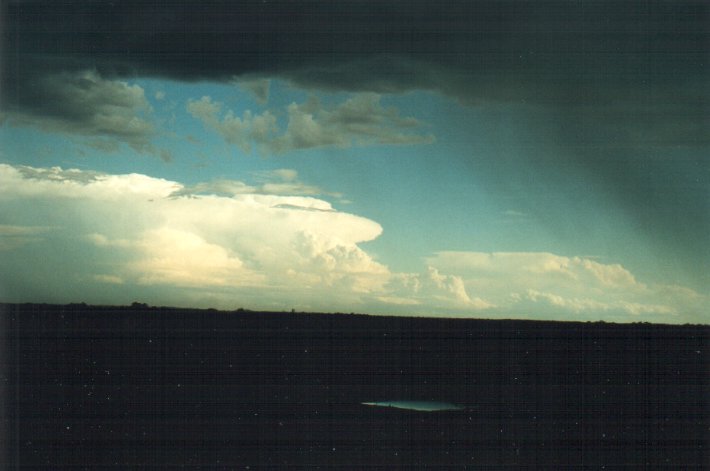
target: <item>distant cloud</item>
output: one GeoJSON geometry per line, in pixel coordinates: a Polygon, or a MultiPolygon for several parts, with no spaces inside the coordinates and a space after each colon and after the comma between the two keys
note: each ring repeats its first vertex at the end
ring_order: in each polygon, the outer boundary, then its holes
{"type": "Polygon", "coordinates": [[[335,107],[325,107],[314,97],[302,104],[292,103],[287,108],[287,123],[284,132],[279,129],[275,115],[268,110],[260,114],[254,114],[248,109],[239,117],[231,110],[222,113],[223,105],[206,96],[198,100],[189,100],[187,106],[188,112],[202,121],[205,126],[216,131],[228,142],[237,145],[243,152],[251,152],[253,145],[262,153],[286,153],[296,150],[323,147],[343,147],[373,145],[401,145],[426,144],[434,141],[433,135],[416,133],[420,123],[414,118],[401,117],[395,108],[384,108],[380,102],[380,95],[373,93],[359,93],[335,107]]]}
{"type": "Polygon", "coordinates": [[[237,116],[230,110],[222,114],[223,104],[215,102],[207,95],[198,100],[189,100],[187,104],[187,111],[194,117],[200,120],[207,127],[219,133],[228,143],[236,145],[245,153],[251,152],[253,144],[262,147],[271,140],[277,131],[277,124],[276,117],[267,110],[261,114],[254,114],[249,110],[245,111],[241,117],[237,116]]]}
{"type": "Polygon", "coordinates": [[[124,283],[124,280],[120,277],[113,275],[97,274],[92,277],[95,281],[102,283],[113,284],[119,285],[124,283]]]}
{"type": "Polygon", "coordinates": [[[657,320],[663,319],[667,322],[672,320],[678,314],[677,310],[668,305],[631,302],[620,300],[608,301],[586,298],[566,298],[557,294],[545,293],[530,289],[521,295],[515,294],[514,299],[520,302],[527,302],[539,306],[553,315],[561,313],[567,315],[571,312],[577,314],[592,313],[604,318],[610,313],[620,316],[633,316],[640,320],[642,316],[652,316],[657,320]]]}
{"type": "MultiPolygon", "coordinates": [[[[297,171],[290,169],[278,169],[270,171],[260,172],[253,175],[257,183],[251,184],[236,180],[223,179],[200,183],[182,188],[173,193],[172,197],[206,194],[225,196],[231,196],[243,194],[259,194],[301,196],[330,196],[341,197],[340,193],[329,192],[316,186],[306,184],[299,180],[297,171]]],[[[305,209],[332,210],[330,204],[324,201],[311,198],[301,200],[305,209]]]]}
{"type": "Polygon", "coordinates": [[[484,274],[492,277],[515,274],[519,277],[533,279],[540,276],[544,276],[554,280],[558,283],[567,282],[580,282],[598,284],[602,284],[609,287],[622,290],[637,286],[643,286],[638,283],[630,272],[618,264],[603,264],[587,258],[575,257],[567,257],[544,252],[496,252],[492,253],[470,252],[439,252],[434,256],[427,259],[428,263],[437,266],[443,266],[447,269],[463,276],[484,274]]]}
{"type": "Polygon", "coordinates": [[[362,244],[380,237],[383,228],[375,221],[334,209],[327,200],[297,192],[304,190],[296,172],[286,168],[258,174],[255,185],[226,180],[187,188],[180,183],[139,174],[114,175],[71,169],[0,165],[0,249],[4,249],[0,271],[0,299],[67,302],[81,298],[91,302],[113,303],[130,302],[138,291],[152,303],[234,308],[234,304],[263,309],[305,309],[436,315],[581,320],[680,322],[703,319],[709,297],[682,286],[649,284],[639,281],[628,269],[617,263],[602,263],[587,257],[569,257],[543,252],[439,252],[425,259],[425,268],[419,273],[395,273],[366,250],[362,244]],[[272,180],[293,186],[294,194],[265,192],[272,180]]]}
{"type": "MultiPolygon", "coordinates": [[[[136,174],[112,175],[56,168],[46,169],[0,165],[0,215],[14,214],[13,220],[0,227],[5,234],[24,235],[37,233],[24,220],[41,220],[64,227],[62,231],[47,231],[44,243],[33,248],[45,261],[41,264],[22,263],[20,253],[12,264],[9,256],[0,271],[0,284],[11,287],[10,280],[35,279],[35,283],[22,285],[22,290],[33,292],[29,299],[40,299],[49,292],[61,292],[82,281],[73,278],[81,274],[92,274],[90,280],[106,285],[150,289],[158,296],[167,289],[184,288],[185,292],[172,300],[184,305],[205,292],[221,293],[223,304],[241,295],[253,296],[256,289],[262,298],[257,303],[273,302],[285,309],[293,302],[323,299],[322,309],[331,302],[358,304],[373,292],[378,292],[389,276],[389,270],[360,248],[358,244],[378,237],[382,230],[379,224],[365,218],[333,210],[328,202],[310,197],[252,193],[242,193],[226,197],[212,194],[174,197],[184,187],[177,183],[136,174]],[[66,250],[82,253],[80,257],[61,256],[66,250]],[[63,277],[53,276],[60,271],[69,274],[63,277]],[[303,211],[308,208],[323,209],[318,211],[303,211]]],[[[275,172],[295,183],[298,175],[286,169],[275,172]]]]}
{"type": "Polygon", "coordinates": [[[30,226],[8,225],[0,225],[0,251],[11,250],[33,242],[37,242],[42,240],[41,235],[54,229],[55,228],[44,226],[30,226]]]}
{"type": "Polygon", "coordinates": [[[291,103],[288,108],[289,120],[285,134],[273,142],[271,147],[278,153],[296,149],[302,149],[325,146],[348,147],[352,145],[364,145],[381,144],[385,145],[402,144],[425,144],[433,142],[435,138],[430,134],[424,135],[414,132],[420,124],[415,118],[403,118],[395,108],[384,108],[380,102],[381,96],[374,93],[358,93],[333,109],[324,108],[315,98],[304,104],[291,103]]]}
{"type": "Polygon", "coordinates": [[[521,218],[525,217],[525,213],[515,210],[507,210],[503,212],[503,215],[509,218],[521,218]]]}
{"type": "Polygon", "coordinates": [[[383,303],[398,305],[419,305],[428,307],[434,306],[463,311],[471,311],[476,312],[494,307],[490,302],[477,297],[471,298],[468,293],[464,284],[464,280],[459,276],[443,274],[436,268],[429,266],[424,274],[393,274],[387,286],[388,295],[378,297],[383,303]]]}
{"type": "Polygon", "coordinates": [[[35,235],[43,233],[51,230],[51,227],[41,226],[22,226],[4,225],[0,225],[0,237],[13,237],[20,236],[35,235]]]}
{"type": "Polygon", "coordinates": [[[252,286],[262,284],[264,277],[244,266],[244,262],[227,248],[215,243],[208,242],[205,238],[192,231],[175,229],[170,227],[162,227],[143,232],[132,243],[132,247],[138,255],[135,260],[128,262],[124,268],[140,284],[154,285],[167,284],[183,287],[252,286]]]}
{"type": "Polygon", "coordinates": [[[254,174],[259,178],[267,181],[275,179],[279,180],[283,182],[293,182],[297,181],[298,177],[298,171],[291,169],[282,168],[266,171],[264,171],[254,174]]]}
{"type": "Polygon", "coordinates": [[[11,125],[32,126],[47,132],[58,133],[86,138],[85,145],[107,152],[117,151],[119,143],[125,143],[137,152],[160,155],[160,150],[155,148],[151,141],[156,135],[156,128],[150,120],[151,108],[145,96],[143,88],[123,81],[104,79],[96,71],[87,70],[78,72],[60,72],[52,75],[33,77],[32,95],[26,99],[23,107],[6,109],[3,114],[11,125]]]}
{"type": "Polygon", "coordinates": [[[696,318],[703,310],[700,300],[708,298],[684,287],[682,292],[675,287],[642,283],[628,270],[619,264],[604,264],[585,257],[568,257],[542,252],[512,252],[492,253],[470,252],[441,252],[427,259],[427,263],[449,273],[461,277],[468,292],[483,293],[502,312],[513,313],[517,316],[568,318],[592,320],[599,319],[621,321],[652,320],[656,322],[678,322],[683,319],[696,318]]]}
{"type": "Polygon", "coordinates": [[[106,153],[114,153],[120,150],[120,142],[114,139],[96,138],[98,139],[91,139],[84,142],[84,144],[90,148],[106,153]]]}
{"type": "Polygon", "coordinates": [[[259,104],[264,105],[268,102],[271,82],[269,79],[260,78],[254,79],[245,79],[235,78],[234,82],[243,89],[251,93],[259,104]]]}

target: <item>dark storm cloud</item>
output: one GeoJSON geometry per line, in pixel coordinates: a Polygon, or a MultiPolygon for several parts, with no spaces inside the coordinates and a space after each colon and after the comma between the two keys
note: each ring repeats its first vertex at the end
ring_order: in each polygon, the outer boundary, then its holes
{"type": "Polygon", "coordinates": [[[237,76],[279,76],[306,87],[352,91],[399,92],[411,89],[435,89],[471,104],[485,102],[538,103],[562,107],[593,104],[584,113],[606,120],[627,121],[626,116],[593,106],[630,102],[633,106],[655,105],[674,106],[669,119],[692,122],[667,125],[669,113],[655,108],[643,110],[643,127],[657,144],[704,141],[710,95],[707,67],[710,9],[706,2],[658,1],[543,1],[299,1],[207,1],[203,2],[89,1],[9,1],[3,14],[2,103],[4,108],[18,107],[39,114],[63,113],[51,91],[39,78],[65,70],[97,70],[102,77],[156,76],[180,80],[230,80],[237,76]]]}
{"type": "MultiPolygon", "coordinates": [[[[19,102],[23,105],[11,114],[13,123],[21,125],[31,125],[48,131],[80,135],[91,138],[98,136],[112,138],[128,143],[135,150],[141,152],[155,152],[149,140],[155,135],[155,128],[145,117],[151,110],[141,87],[131,86],[123,82],[103,79],[93,71],[78,71],[57,73],[41,76],[32,76],[24,87],[30,88],[40,100],[30,100],[19,102]]],[[[91,147],[114,150],[113,141],[89,140],[91,147]]]]}
{"type": "MultiPolygon", "coordinates": [[[[307,88],[387,93],[418,89],[437,90],[468,104],[487,103],[539,104],[557,110],[561,128],[572,128],[565,138],[578,143],[590,135],[612,147],[685,146],[708,146],[710,87],[708,59],[710,52],[710,3],[703,1],[447,1],[388,0],[240,1],[213,0],[200,2],[114,1],[6,1],[3,13],[0,103],[5,111],[20,111],[29,122],[33,116],[47,128],[47,117],[55,118],[52,126],[77,131],[85,127],[90,135],[105,131],[94,119],[100,96],[91,103],[67,101],[66,85],[87,70],[96,72],[97,84],[109,86],[98,80],[149,76],[191,81],[198,80],[230,81],[236,78],[282,77],[307,88]],[[613,139],[605,139],[610,128],[613,139]]],[[[114,133],[125,134],[134,147],[143,147],[141,129],[118,129],[114,133]]]]}
{"type": "MultiPolygon", "coordinates": [[[[613,87],[619,92],[641,89],[651,91],[681,84],[697,87],[706,72],[708,6],[703,2],[652,1],[598,2],[547,1],[543,2],[513,1],[259,1],[154,2],[150,1],[39,1],[9,2],[3,34],[5,82],[8,95],[23,87],[16,79],[31,74],[38,65],[51,68],[95,67],[105,75],[153,75],[185,80],[226,79],[247,73],[284,76],[303,84],[342,89],[388,92],[416,88],[438,89],[468,100],[520,100],[569,103],[590,102],[613,98],[605,88],[613,87]]],[[[20,90],[19,99],[30,102],[33,98],[20,90]]]]}

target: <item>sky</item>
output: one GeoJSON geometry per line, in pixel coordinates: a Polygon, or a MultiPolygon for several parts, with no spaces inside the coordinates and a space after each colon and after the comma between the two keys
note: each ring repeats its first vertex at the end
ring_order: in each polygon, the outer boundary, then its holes
{"type": "Polygon", "coordinates": [[[0,60],[0,301],[123,304],[139,301],[152,305],[434,316],[626,322],[708,323],[710,292],[710,5],[703,1],[603,1],[233,1],[183,2],[78,0],[70,2],[29,0],[2,2],[0,60]]]}

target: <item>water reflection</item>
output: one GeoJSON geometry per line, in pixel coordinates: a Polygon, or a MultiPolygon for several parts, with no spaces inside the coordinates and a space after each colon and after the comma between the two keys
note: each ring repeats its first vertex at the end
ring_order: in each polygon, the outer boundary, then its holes
{"type": "Polygon", "coordinates": [[[436,401],[424,401],[402,400],[397,400],[393,401],[363,402],[363,405],[394,408],[410,410],[431,412],[435,411],[458,410],[462,410],[463,407],[452,403],[436,401]]]}

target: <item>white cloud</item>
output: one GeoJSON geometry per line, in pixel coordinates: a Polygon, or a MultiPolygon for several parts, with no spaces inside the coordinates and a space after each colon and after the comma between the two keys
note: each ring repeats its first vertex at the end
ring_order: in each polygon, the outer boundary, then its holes
{"type": "Polygon", "coordinates": [[[376,299],[386,304],[398,306],[417,306],[423,304],[418,300],[410,297],[388,296],[378,296],[376,299]]]}
{"type": "Polygon", "coordinates": [[[297,255],[295,262],[287,271],[288,278],[310,288],[319,286],[337,289],[348,293],[359,294],[369,294],[381,292],[383,287],[390,275],[389,270],[356,245],[345,241],[337,237],[324,237],[323,234],[312,231],[300,231],[291,242],[291,246],[297,255]]]}
{"type": "Polygon", "coordinates": [[[519,300],[526,300],[536,304],[541,304],[547,309],[553,308],[566,313],[572,312],[576,314],[582,314],[586,312],[591,312],[597,314],[601,313],[605,314],[616,313],[623,315],[639,316],[643,314],[650,314],[671,317],[678,313],[671,307],[666,305],[646,304],[619,300],[607,302],[591,299],[565,298],[557,294],[537,292],[536,290],[528,289],[522,297],[516,296],[519,300]]]}
{"type": "Polygon", "coordinates": [[[130,248],[134,245],[131,241],[124,239],[114,239],[112,240],[102,234],[96,233],[86,234],[86,240],[98,247],[130,248]]]}
{"type": "Polygon", "coordinates": [[[287,108],[287,127],[282,133],[278,126],[276,116],[267,110],[260,114],[255,114],[246,109],[240,118],[231,110],[222,113],[223,104],[214,101],[207,95],[198,100],[188,100],[187,111],[202,121],[205,126],[216,131],[228,142],[236,145],[245,152],[251,152],[253,144],[261,153],[284,153],[296,150],[331,146],[344,147],[380,144],[386,145],[401,144],[423,144],[433,142],[434,138],[431,134],[423,135],[416,132],[420,124],[415,118],[401,117],[395,108],[384,108],[380,102],[380,95],[372,93],[359,93],[337,106],[326,107],[313,97],[303,104],[291,103],[287,108]]]}
{"type": "MultiPolygon", "coordinates": [[[[337,211],[326,201],[311,197],[250,193],[242,193],[231,196],[205,195],[175,197],[184,187],[178,183],[137,174],[110,175],[57,168],[44,169],[0,165],[0,214],[14,214],[13,219],[1,227],[8,233],[28,233],[30,225],[20,221],[37,219],[64,228],[47,234],[47,243],[36,249],[48,254],[47,261],[55,260],[68,273],[93,273],[92,280],[107,285],[182,288],[189,292],[167,301],[185,305],[187,299],[194,299],[194,290],[221,290],[222,304],[236,302],[241,295],[250,291],[261,293],[260,305],[279,303],[286,309],[294,299],[322,298],[323,302],[362,303],[362,299],[381,289],[389,276],[389,270],[360,248],[357,244],[377,238],[382,230],[380,225],[368,219],[337,211]]],[[[23,264],[3,267],[3,279],[15,271],[30,271],[29,278],[46,276],[47,266],[23,264]]],[[[281,177],[297,182],[297,173],[279,170],[281,177]]],[[[72,277],[54,280],[57,285],[72,283],[72,277]]],[[[48,285],[37,283],[34,289],[40,292],[48,285]]]]}
{"type": "Polygon", "coordinates": [[[584,257],[568,257],[542,252],[512,252],[492,253],[470,252],[440,252],[426,260],[430,265],[462,278],[465,287],[469,292],[486,293],[486,300],[496,305],[499,312],[519,317],[572,318],[580,320],[636,321],[651,320],[658,322],[679,322],[683,319],[696,318],[703,311],[702,302],[707,302],[707,297],[686,288],[658,285],[649,285],[638,281],[629,270],[618,264],[606,264],[584,257]]]}
{"type": "Polygon", "coordinates": [[[0,296],[5,300],[126,303],[138,292],[153,304],[289,309],[361,312],[583,320],[681,322],[704,320],[708,296],[678,285],[650,285],[637,280],[629,270],[618,263],[605,263],[585,257],[568,257],[542,252],[440,252],[426,259],[426,268],[420,273],[395,273],[365,250],[362,244],[380,237],[383,228],[375,221],[334,209],[327,200],[302,194],[267,194],[266,182],[276,179],[284,184],[301,185],[297,173],[286,168],[256,176],[260,183],[252,186],[234,181],[211,185],[222,192],[188,191],[181,183],[137,174],[113,175],[70,169],[0,165],[0,249],[4,249],[0,270],[0,296]]]}
{"type": "Polygon", "coordinates": [[[184,287],[235,286],[251,286],[260,284],[263,280],[262,276],[245,267],[239,257],[228,249],[215,243],[210,243],[193,232],[164,227],[145,231],[135,243],[139,256],[137,260],[128,264],[126,268],[137,276],[138,282],[144,284],[166,284],[184,287]]]}
{"type": "MultiPolygon", "coordinates": [[[[236,180],[223,179],[200,183],[182,188],[174,193],[173,196],[179,196],[207,194],[226,196],[233,196],[241,194],[261,194],[299,196],[318,196],[322,195],[340,197],[340,193],[330,192],[315,186],[306,184],[299,180],[297,171],[290,169],[278,169],[270,171],[260,172],[255,174],[258,184],[250,184],[236,180]]],[[[331,210],[330,204],[324,201],[312,199],[305,207],[310,209],[331,210]]]]}
{"type": "Polygon", "coordinates": [[[590,288],[588,287],[603,285],[605,290],[623,290],[632,288],[645,289],[644,285],[638,282],[631,273],[619,264],[602,264],[591,259],[582,257],[567,257],[545,252],[496,252],[492,253],[472,252],[440,252],[426,260],[436,267],[444,267],[454,273],[460,274],[473,282],[479,277],[482,281],[500,278],[510,279],[514,274],[516,280],[536,286],[560,285],[590,288]]]}
{"type": "Polygon", "coordinates": [[[459,276],[443,274],[436,268],[429,266],[424,274],[393,274],[387,286],[387,294],[378,298],[383,303],[398,305],[418,305],[431,309],[432,305],[438,308],[477,312],[495,307],[491,303],[478,297],[471,298],[466,289],[463,279],[459,276]]]}
{"type": "Polygon", "coordinates": [[[168,196],[181,188],[179,184],[162,179],[158,179],[139,174],[111,175],[75,169],[66,170],[59,167],[41,168],[0,164],[0,178],[4,185],[0,187],[0,198],[16,199],[20,197],[31,198],[50,198],[95,200],[93,199],[111,200],[124,199],[128,196],[142,198],[154,197],[159,198],[168,196]]]}
{"type": "Polygon", "coordinates": [[[122,276],[101,275],[100,281],[131,279],[140,284],[150,285],[161,284],[183,287],[240,286],[254,286],[263,282],[263,276],[246,268],[241,260],[227,248],[207,241],[192,232],[164,227],[143,231],[137,234],[135,239],[112,239],[102,234],[88,234],[87,239],[96,247],[107,249],[122,249],[129,255],[128,260],[118,268],[122,276]]]}
{"type": "Polygon", "coordinates": [[[97,274],[92,277],[97,282],[109,284],[120,285],[124,283],[124,281],[121,277],[113,275],[97,274]]]}
{"type": "MultiPolygon", "coordinates": [[[[640,287],[644,286],[637,282],[633,275],[619,264],[604,265],[589,259],[581,260],[583,268],[595,278],[599,282],[607,286],[620,288],[631,287],[640,287]]],[[[576,257],[575,261],[579,263],[580,259],[576,257]]]]}

